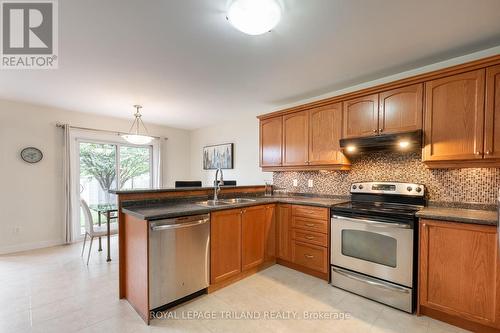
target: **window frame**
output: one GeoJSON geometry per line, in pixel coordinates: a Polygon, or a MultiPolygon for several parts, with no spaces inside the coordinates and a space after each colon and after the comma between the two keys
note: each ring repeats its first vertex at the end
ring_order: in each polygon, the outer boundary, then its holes
{"type": "Polygon", "coordinates": [[[149,163],[150,169],[150,187],[152,188],[159,185],[160,178],[158,165],[160,164],[160,151],[161,147],[158,139],[153,140],[150,144],[144,145],[135,145],[126,141],[120,136],[114,133],[101,132],[76,129],[70,131],[71,169],[74,173],[71,180],[72,202],[72,220],[71,222],[76,241],[82,240],[84,235],[81,234],[80,223],[80,161],[80,143],[110,144],[115,146],[115,152],[117,161],[116,164],[117,185],[119,186],[120,166],[120,154],[119,150],[121,146],[134,147],[148,147],[150,151],[150,159],[149,163]]]}

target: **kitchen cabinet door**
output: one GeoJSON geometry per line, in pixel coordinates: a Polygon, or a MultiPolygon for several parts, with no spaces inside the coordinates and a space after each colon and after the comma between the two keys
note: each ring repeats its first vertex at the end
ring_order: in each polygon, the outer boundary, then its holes
{"type": "Polygon", "coordinates": [[[266,205],[266,224],[265,237],[266,241],[265,250],[265,261],[274,261],[276,257],[276,218],[275,213],[276,209],[276,205],[266,205]]]}
{"type": "Polygon", "coordinates": [[[265,258],[266,232],[266,223],[267,211],[266,206],[253,206],[255,207],[244,208],[242,215],[242,229],[241,233],[242,245],[242,271],[244,271],[257,266],[263,263],[265,258]]]}
{"type": "Polygon", "coordinates": [[[378,101],[379,97],[378,93],[373,95],[365,96],[349,100],[343,103],[343,138],[354,138],[374,135],[378,133],[378,111],[379,103],[378,101]]]}
{"type": "Polygon", "coordinates": [[[486,96],[485,119],[485,148],[484,157],[487,159],[500,159],[500,65],[492,67],[486,69],[486,96]]]}
{"type": "Polygon", "coordinates": [[[276,221],[276,225],[277,257],[284,260],[290,261],[292,260],[291,247],[291,220],[292,206],[284,204],[277,205],[276,221]]]}
{"type": "Polygon", "coordinates": [[[273,118],[265,119],[260,121],[260,167],[281,166],[281,155],[283,147],[283,117],[275,117],[273,118]]]}
{"type": "Polygon", "coordinates": [[[310,165],[348,164],[347,158],[343,155],[340,149],[339,141],[342,135],[342,102],[330,105],[316,108],[309,111],[309,148],[308,161],[310,165]]]}
{"type": "Polygon", "coordinates": [[[483,158],[483,133],[485,82],[485,70],[481,69],[425,82],[425,98],[424,123],[425,143],[423,155],[423,161],[431,161],[475,160],[483,158]]]}
{"type": "Polygon", "coordinates": [[[283,166],[303,166],[308,164],[308,144],[309,116],[308,111],[301,111],[283,116],[283,166]]]}
{"type": "Polygon", "coordinates": [[[495,226],[488,226],[428,220],[420,220],[420,241],[419,294],[420,306],[485,325],[500,327],[497,318],[499,309],[498,288],[497,278],[499,261],[496,228],[495,226]]]}
{"type": "Polygon", "coordinates": [[[210,246],[211,270],[210,275],[212,284],[216,283],[231,277],[237,275],[241,272],[241,219],[242,211],[239,209],[221,211],[211,213],[211,235],[210,246]]]}
{"type": "Polygon", "coordinates": [[[387,134],[411,131],[422,129],[422,119],[423,109],[422,105],[423,97],[423,84],[417,84],[400,88],[384,92],[380,94],[379,117],[379,125],[378,123],[379,134],[387,134]]]}

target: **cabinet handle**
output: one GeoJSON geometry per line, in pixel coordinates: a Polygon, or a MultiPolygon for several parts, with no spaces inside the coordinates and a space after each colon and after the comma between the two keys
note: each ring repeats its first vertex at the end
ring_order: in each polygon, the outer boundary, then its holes
{"type": "Polygon", "coordinates": [[[486,152],[487,156],[488,155],[491,153],[488,149],[486,152]]]}
{"type": "Polygon", "coordinates": [[[308,259],[312,259],[315,257],[312,255],[308,254],[304,254],[304,257],[308,259]]]}
{"type": "Polygon", "coordinates": [[[306,223],[305,226],[314,227],[315,225],[316,224],[310,223],[306,223]]]}
{"type": "Polygon", "coordinates": [[[377,133],[377,129],[375,129],[374,128],[373,133],[377,133]]]}
{"type": "Polygon", "coordinates": [[[305,238],[310,240],[315,239],[315,237],[310,235],[306,235],[305,238]]]}
{"type": "Polygon", "coordinates": [[[379,133],[383,132],[383,129],[381,128],[377,131],[379,131],[379,133]]]}
{"type": "Polygon", "coordinates": [[[480,151],[476,151],[475,153],[476,155],[480,155],[482,153],[480,151]]]}

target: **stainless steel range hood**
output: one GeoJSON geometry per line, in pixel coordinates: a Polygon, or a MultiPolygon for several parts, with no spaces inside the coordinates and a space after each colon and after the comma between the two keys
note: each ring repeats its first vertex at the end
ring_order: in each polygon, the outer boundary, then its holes
{"type": "Polygon", "coordinates": [[[422,130],[418,130],[416,131],[393,134],[385,134],[367,137],[343,139],[340,140],[340,146],[344,153],[353,155],[358,153],[380,151],[392,151],[396,152],[415,151],[421,149],[422,145],[422,130]]]}

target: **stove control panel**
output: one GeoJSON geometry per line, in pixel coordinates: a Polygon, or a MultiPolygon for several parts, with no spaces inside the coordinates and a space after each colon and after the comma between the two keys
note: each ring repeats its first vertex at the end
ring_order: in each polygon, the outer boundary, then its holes
{"type": "Polygon", "coordinates": [[[425,194],[425,186],[421,184],[408,183],[392,182],[361,182],[357,183],[353,183],[351,186],[351,193],[381,194],[407,195],[408,196],[418,196],[423,197],[425,194]]]}

